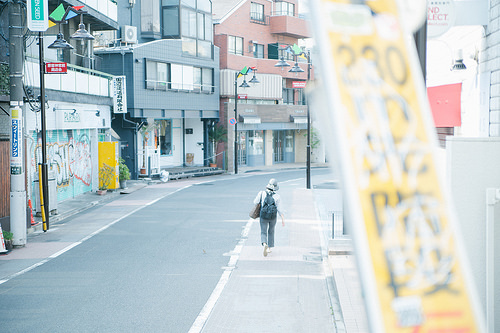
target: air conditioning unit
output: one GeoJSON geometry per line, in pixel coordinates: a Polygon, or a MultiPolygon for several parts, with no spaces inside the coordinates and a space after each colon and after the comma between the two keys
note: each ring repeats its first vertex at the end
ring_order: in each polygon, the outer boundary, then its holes
{"type": "Polygon", "coordinates": [[[129,26],[125,25],[127,26],[122,26],[121,34],[122,40],[122,42],[127,43],[132,43],[130,44],[137,43],[137,27],[133,26],[129,26]]]}

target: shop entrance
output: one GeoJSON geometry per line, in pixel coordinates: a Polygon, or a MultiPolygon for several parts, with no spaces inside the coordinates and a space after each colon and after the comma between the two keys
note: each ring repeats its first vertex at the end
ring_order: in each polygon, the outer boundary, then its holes
{"type": "Polygon", "coordinates": [[[273,145],[274,163],[292,163],[295,161],[294,156],[294,134],[293,130],[278,130],[273,132],[273,145]]]}

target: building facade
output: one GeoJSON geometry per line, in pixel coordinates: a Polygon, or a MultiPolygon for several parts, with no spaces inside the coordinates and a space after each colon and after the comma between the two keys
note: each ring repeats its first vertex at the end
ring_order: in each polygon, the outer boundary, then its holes
{"type": "Polygon", "coordinates": [[[207,165],[211,159],[211,145],[208,136],[210,129],[219,117],[219,50],[213,43],[211,3],[209,0],[173,1],[146,0],[134,3],[124,1],[118,3],[118,18],[120,29],[116,35],[102,32],[103,39],[95,52],[99,57],[102,71],[126,77],[127,105],[126,113],[115,114],[113,120],[113,129],[120,139],[122,147],[122,155],[134,176],[159,174],[163,168],[182,166],[200,166],[207,165]]]}
{"type": "MultiPolygon", "coordinates": [[[[256,166],[283,163],[306,162],[306,153],[307,107],[303,88],[293,88],[297,83],[304,88],[308,73],[307,60],[295,56],[289,49],[310,36],[306,20],[299,14],[298,1],[267,1],[261,0],[249,1],[245,0],[237,1],[226,0],[214,2],[214,22],[215,44],[220,47],[221,87],[220,107],[221,111],[221,121],[228,130],[228,141],[226,146],[228,153],[228,170],[234,170],[234,146],[238,146],[238,165],[256,166]],[[246,67],[252,69],[249,75],[235,80],[236,74],[246,67]],[[243,81],[250,81],[254,74],[259,82],[246,88],[240,87],[243,81]],[[288,71],[297,60],[302,72],[292,73],[288,71]],[[287,61],[291,67],[275,67],[279,60],[287,61]],[[238,121],[236,141],[234,121],[238,121]],[[238,105],[235,112],[235,101],[238,105]]],[[[313,80],[314,74],[311,68],[309,75],[313,80]]]]}
{"type": "MultiPolygon", "coordinates": [[[[116,3],[110,0],[96,1],[48,1],[47,11],[52,14],[60,5],[63,12],[74,6],[82,7],[73,11],[74,15],[50,27],[42,34],[44,57],[40,59],[39,46],[40,40],[38,33],[25,30],[25,45],[20,46],[25,56],[23,60],[23,81],[24,101],[23,106],[24,160],[26,179],[26,201],[31,200],[34,214],[40,212],[39,201],[38,166],[42,161],[40,86],[40,63],[67,63],[67,74],[44,74],[45,90],[46,149],[49,178],[49,201],[51,210],[57,209],[57,203],[90,191],[96,191],[99,186],[98,153],[98,142],[110,140],[111,119],[113,102],[110,83],[113,76],[95,70],[95,59],[91,40],[78,40],[70,37],[79,29],[80,18],[88,31],[105,29],[109,30],[118,29],[116,3]],[[65,50],[51,48],[59,33],[70,46],[65,50]]],[[[9,137],[10,123],[8,99],[2,87],[2,116],[0,120],[0,137],[9,137]]],[[[2,8],[2,25],[9,23],[5,14],[9,5],[5,1],[2,8]]],[[[26,24],[27,20],[26,8],[21,8],[22,23],[26,24]]],[[[7,54],[1,54],[0,59],[9,59],[7,54]]],[[[1,72],[4,79],[8,69],[1,72]]],[[[7,52],[9,48],[1,48],[7,52]]]]}

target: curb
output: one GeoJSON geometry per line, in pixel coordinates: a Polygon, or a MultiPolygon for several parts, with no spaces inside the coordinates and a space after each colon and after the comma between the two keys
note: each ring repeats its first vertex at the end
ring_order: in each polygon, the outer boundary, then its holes
{"type": "MultiPolygon", "coordinates": [[[[70,217],[85,211],[89,209],[98,205],[110,202],[119,198],[121,194],[129,194],[148,186],[148,184],[138,183],[128,188],[113,192],[100,198],[96,198],[96,200],[84,204],[80,207],[69,210],[56,215],[51,215],[49,219],[49,225],[57,224],[57,223],[70,217]]],[[[43,231],[43,225],[42,221],[38,221],[36,224],[31,226],[31,228],[28,228],[28,234],[35,233],[43,231]]]]}

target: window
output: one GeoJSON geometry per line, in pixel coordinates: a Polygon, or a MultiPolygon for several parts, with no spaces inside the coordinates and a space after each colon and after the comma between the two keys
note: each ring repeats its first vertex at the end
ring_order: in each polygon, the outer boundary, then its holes
{"type": "Polygon", "coordinates": [[[202,71],[202,90],[203,92],[212,93],[213,91],[213,69],[209,68],[203,68],[202,71]]]}
{"type": "Polygon", "coordinates": [[[281,1],[275,3],[275,15],[280,16],[295,16],[295,4],[294,4],[287,2],[281,1]]]}
{"type": "Polygon", "coordinates": [[[146,62],[146,89],[161,90],[167,90],[168,86],[168,64],[166,63],[159,62],[148,60],[146,62]]]}
{"type": "Polygon", "coordinates": [[[251,16],[250,14],[251,20],[253,20],[263,22],[264,22],[264,5],[252,2],[251,5],[251,16]]]}
{"type": "Polygon", "coordinates": [[[163,14],[163,37],[168,38],[179,38],[180,33],[179,26],[179,7],[164,7],[162,12],[163,14]]]}
{"type": "Polygon", "coordinates": [[[292,105],[294,105],[294,89],[288,88],[283,88],[283,104],[292,105]]]}
{"type": "Polygon", "coordinates": [[[213,12],[212,11],[212,8],[211,3],[213,3],[209,0],[198,0],[197,2],[197,6],[198,10],[203,11],[209,13],[213,12]]]}
{"type": "Polygon", "coordinates": [[[210,41],[206,41],[198,40],[197,56],[199,57],[206,58],[212,58],[212,44],[210,41]]]}
{"type": "Polygon", "coordinates": [[[160,0],[142,0],[141,3],[141,31],[144,33],[160,33],[160,13],[158,9],[160,5],[160,0]]]}
{"type": "Polygon", "coordinates": [[[172,121],[170,120],[159,120],[159,128],[160,150],[160,154],[163,155],[172,155],[172,121]]]}
{"type": "Polygon", "coordinates": [[[196,13],[195,11],[184,8],[182,8],[182,35],[186,37],[191,37],[196,38],[196,32],[197,34],[196,28],[197,24],[196,17],[196,13]]]}
{"type": "Polygon", "coordinates": [[[253,51],[254,58],[264,58],[264,45],[260,44],[254,44],[254,53],[253,51]]]}
{"type": "Polygon", "coordinates": [[[243,39],[242,37],[230,36],[228,38],[228,49],[230,54],[243,55],[243,39]]]}
{"type": "Polygon", "coordinates": [[[176,64],[171,64],[171,80],[172,84],[171,85],[172,89],[176,89],[180,90],[183,88],[182,79],[183,78],[182,73],[182,65],[176,64]]]}
{"type": "Polygon", "coordinates": [[[263,155],[264,151],[264,132],[261,130],[254,131],[252,130],[253,131],[248,131],[248,155],[263,155]]]}

